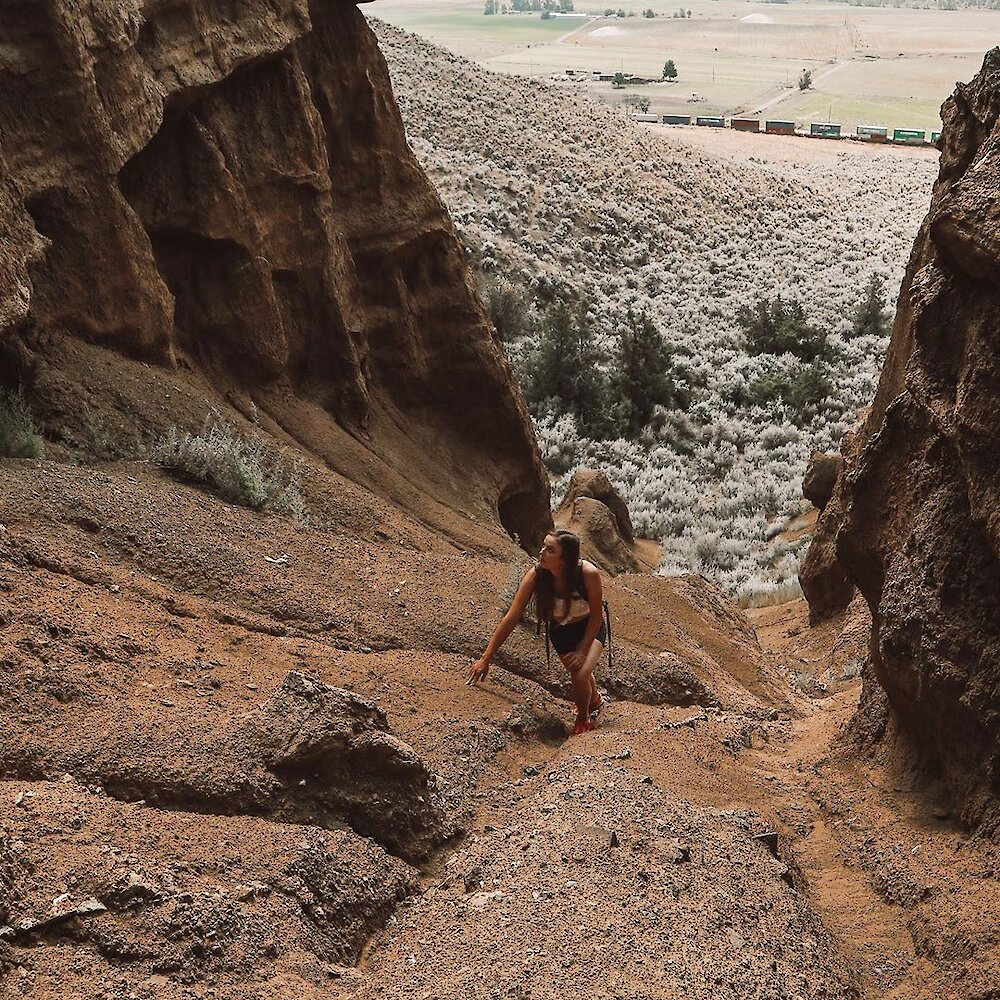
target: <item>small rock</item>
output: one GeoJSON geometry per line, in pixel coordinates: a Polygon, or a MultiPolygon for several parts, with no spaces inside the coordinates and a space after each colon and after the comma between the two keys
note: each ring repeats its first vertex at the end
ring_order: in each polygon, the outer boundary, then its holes
{"type": "Polygon", "coordinates": [[[672,859],[674,864],[690,863],[691,855],[691,850],[689,845],[680,842],[676,842],[672,845],[674,854],[672,859]]]}
{"type": "Polygon", "coordinates": [[[776,859],[780,857],[778,845],[778,834],[773,831],[766,831],[753,835],[753,839],[763,844],[776,859]]]}
{"type": "Polygon", "coordinates": [[[467,903],[468,910],[475,911],[483,910],[493,902],[502,898],[504,893],[498,891],[492,892],[479,892],[471,896],[467,903]]]}
{"type": "Polygon", "coordinates": [[[90,897],[77,904],[75,908],[75,913],[82,916],[98,914],[106,912],[107,908],[96,898],[90,897]]]}

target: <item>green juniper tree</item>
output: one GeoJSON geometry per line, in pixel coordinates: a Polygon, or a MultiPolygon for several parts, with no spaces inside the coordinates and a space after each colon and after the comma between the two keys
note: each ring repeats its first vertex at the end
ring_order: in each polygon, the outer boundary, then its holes
{"type": "Polygon", "coordinates": [[[611,382],[611,386],[619,429],[625,437],[635,438],[650,421],[655,405],[669,405],[674,394],[670,353],[660,332],[646,312],[634,313],[630,308],[620,333],[620,339],[611,382]]]}
{"type": "Polygon", "coordinates": [[[766,375],[756,381],[750,388],[750,403],[764,407],[779,401],[786,406],[793,421],[799,425],[805,423],[813,410],[826,398],[834,394],[834,389],[827,366],[821,361],[796,364],[791,370],[766,375]]]}
{"type": "Polygon", "coordinates": [[[794,299],[786,303],[780,295],[771,300],[759,297],[752,307],[742,306],[737,309],[735,318],[745,337],[745,350],[752,355],[789,353],[804,361],[812,362],[823,356],[826,350],[826,331],[807,322],[802,305],[794,299]]]}
{"type": "Polygon", "coordinates": [[[596,345],[587,302],[582,301],[574,305],[558,299],[546,312],[541,324],[538,350],[535,355],[526,391],[528,399],[538,414],[554,402],[562,412],[572,412],[581,433],[594,438],[605,438],[614,428],[607,410],[606,378],[601,367],[601,358],[596,345]]]}
{"type": "Polygon", "coordinates": [[[890,325],[890,318],[886,308],[886,297],[884,281],[880,275],[874,274],[866,287],[864,297],[854,312],[851,336],[856,337],[866,335],[884,336],[888,334],[890,325]]]}

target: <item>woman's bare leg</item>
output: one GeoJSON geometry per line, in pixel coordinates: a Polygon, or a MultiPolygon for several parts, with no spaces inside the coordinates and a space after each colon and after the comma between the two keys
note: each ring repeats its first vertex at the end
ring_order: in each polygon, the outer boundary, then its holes
{"type": "Polygon", "coordinates": [[[594,640],[583,664],[576,672],[571,671],[571,683],[573,695],[573,699],[577,709],[577,720],[587,720],[592,703],[596,700],[596,682],[593,676],[596,664],[603,650],[603,645],[600,641],[594,640]]]}

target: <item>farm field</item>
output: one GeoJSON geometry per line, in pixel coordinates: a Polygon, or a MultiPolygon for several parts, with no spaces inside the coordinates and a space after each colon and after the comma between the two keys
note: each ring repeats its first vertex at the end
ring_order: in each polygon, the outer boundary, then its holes
{"type": "Polygon", "coordinates": [[[980,67],[984,52],[1000,38],[1000,11],[861,7],[828,3],[740,3],[729,0],[690,0],[691,18],[672,17],[681,5],[665,0],[649,0],[634,8],[638,16],[621,18],[597,16],[541,19],[539,14],[484,16],[482,0],[449,0],[431,5],[422,0],[383,0],[370,11],[383,20],[416,33],[496,71],[526,76],[561,76],[567,69],[659,77],[665,59],[673,59],[679,71],[678,81],[615,89],[608,83],[566,82],[597,100],[617,105],[629,92],[646,96],[654,113],[757,114],[794,120],[801,126],[817,120],[836,120],[849,129],[861,123],[935,130],[940,126],[939,107],[958,81],[970,79],[980,67]],[[803,69],[813,73],[813,88],[801,92],[796,84],[803,69]],[[640,16],[648,6],[659,15],[652,20],[640,16]]]}

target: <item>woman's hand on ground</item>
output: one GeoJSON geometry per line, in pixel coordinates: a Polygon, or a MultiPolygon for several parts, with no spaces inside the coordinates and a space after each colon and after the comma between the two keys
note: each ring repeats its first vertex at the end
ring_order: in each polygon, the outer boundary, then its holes
{"type": "Polygon", "coordinates": [[[468,673],[467,685],[475,685],[478,681],[485,680],[490,668],[490,662],[484,659],[481,659],[472,664],[468,673]]]}

